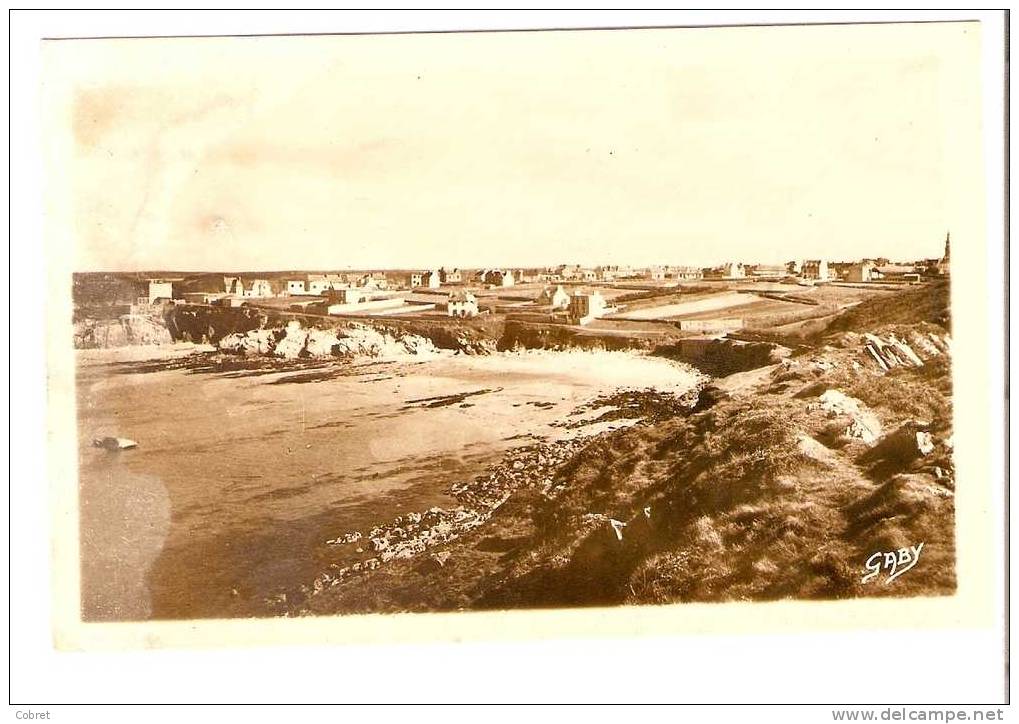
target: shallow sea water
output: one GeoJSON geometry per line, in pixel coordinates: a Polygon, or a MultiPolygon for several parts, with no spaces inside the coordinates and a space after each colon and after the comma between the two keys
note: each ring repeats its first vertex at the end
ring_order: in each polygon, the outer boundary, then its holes
{"type": "Polygon", "coordinates": [[[308,582],[330,561],[327,540],[343,532],[366,528],[405,513],[456,504],[447,492],[451,484],[478,474],[514,447],[578,433],[555,425],[583,403],[624,386],[685,392],[697,382],[691,369],[663,360],[619,352],[511,353],[480,357],[453,355],[346,366],[342,375],[305,383],[287,382],[300,372],[284,371],[247,376],[228,373],[197,373],[182,369],[142,371],[102,355],[80,355],[77,369],[83,614],[86,621],[242,616],[265,614],[265,598],[308,582]],[[116,453],[93,447],[91,439],[107,435],[131,438],[140,446],[116,453]]]}

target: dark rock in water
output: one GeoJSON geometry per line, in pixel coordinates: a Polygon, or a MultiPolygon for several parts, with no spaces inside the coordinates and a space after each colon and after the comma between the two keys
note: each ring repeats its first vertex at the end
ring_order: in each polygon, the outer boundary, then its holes
{"type": "MultiPolygon", "coordinates": [[[[644,422],[653,423],[689,413],[697,396],[696,390],[682,395],[659,391],[653,388],[647,388],[642,390],[631,389],[600,396],[586,403],[573,411],[569,417],[576,417],[584,413],[604,407],[613,408],[593,418],[588,418],[577,421],[569,419],[550,423],[556,427],[576,428],[616,420],[639,420],[644,422]]],[[[543,403],[529,403],[539,407],[543,403]]]]}
{"type": "Polygon", "coordinates": [[[465,398],[492,393],[502,392],[503,388],[490,389],[486,388],[468,392],[433,397],[413,399],[407,401],[407,406],[418,406],[430,408],[444,407],[464,402],[465,398]]]}
{"type": "Polygon", "coordinates": [[[108,437],[93,439],[93,446],[111,451],[115,451],[136,448],[139,444],[132,440],[126,438],[108,437]]]}

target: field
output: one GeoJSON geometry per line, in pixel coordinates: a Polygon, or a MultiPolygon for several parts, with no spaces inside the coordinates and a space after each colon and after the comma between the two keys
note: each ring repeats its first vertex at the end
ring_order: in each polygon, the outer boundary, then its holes
{"type": "Polygon", "coordinates": [[[760,298],[752,294],[730,293],[722,293],[682,302],[653,307],[634,310],[625,310],[616,315],[616,318],[645,320],[685,318],[708,312],[716,312],[759,302],[760,298]]]}

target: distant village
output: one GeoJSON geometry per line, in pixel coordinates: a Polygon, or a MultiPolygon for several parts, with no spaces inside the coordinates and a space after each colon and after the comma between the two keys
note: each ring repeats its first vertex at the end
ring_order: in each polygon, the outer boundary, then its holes
{"type": "MultiPolygon", "coordinates": [[[[950,237],[946,235],[943,257],[893,264],[887,257],[838,262],[821,259],[796,260],[780,265],[729,262],[710,267],[656,265],[641,267],[618,265],[592,266],[565,264],[542,268],[503,268],[467,269],[441,267],[427,270],[366,270],[323,273],[269,273],[242,275],[155,276],[144,279],[147,293],[130,299],[131,313],[139,313],[163,304],[189,304],[234,307],[251,306],[312,315],[335,316],[439,316],[467,318],[504,312],[543,322],[581,325],[622,315],[628,305],[616,303],[644,293],[664,293],[691,285],[699,289],[753,285],[753,292],[770,282],[779,288],[824,286],[871,287],[920,283],[949,276],[950,237]]],[[[691,328],[738,328],[744,325],[741,317],[704,318],[687,320],[691,328]]]]}

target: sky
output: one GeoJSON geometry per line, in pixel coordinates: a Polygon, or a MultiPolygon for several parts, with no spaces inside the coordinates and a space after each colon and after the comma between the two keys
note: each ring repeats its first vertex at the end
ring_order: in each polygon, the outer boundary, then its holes
{"type": "Polygon", "coordinates": [[[906,259],[940,256],[948,229],[957,250],[983,232],[978,23],[944,23],[604,31],[46,41],[43,91],[49,222],[71,245],[76,270],[236,270],[520,266],[580,264],[716,264],[728,260],[774,263],[800,258],[851,259],[878,256],[906,259]]]}

